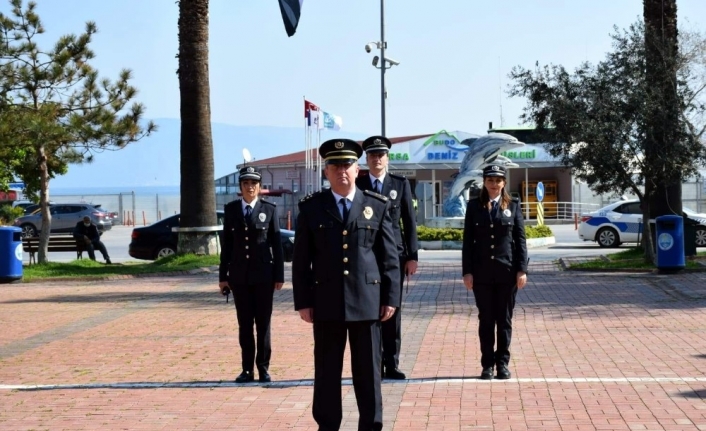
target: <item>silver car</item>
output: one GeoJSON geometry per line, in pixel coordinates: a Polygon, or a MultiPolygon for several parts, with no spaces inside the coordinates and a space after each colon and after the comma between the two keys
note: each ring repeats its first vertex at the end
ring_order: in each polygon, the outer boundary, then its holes
{"type": "MultiPolygon", "coordinates": [[[[71,234],[78,222],[82,221],[83,217],[87,216],[91,217],[92,222],[97,225],[99,231],[104,231],[112,228],[112,222],[105,212],[99,211],[94,205],[83,203],[71,204],[73,203],[61,203],[48,206],[52,217],[50,233],[54,234],[59,233],[64,233],[71,234]]],[[[22,228],[22,237],[36,237],[42,229],[42,222],[41,211],[37,209],[34,213],[20,217],[15,220],[14,225],[22,228]]]]}

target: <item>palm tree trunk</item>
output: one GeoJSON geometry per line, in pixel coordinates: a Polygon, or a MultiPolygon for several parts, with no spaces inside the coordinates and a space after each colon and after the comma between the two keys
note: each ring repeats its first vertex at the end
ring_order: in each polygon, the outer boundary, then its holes
{"type": "MultiPolygon", "coordinates": [[[[181,211],[180,224],[181,228],[201,228],[216,225],[215,204],[214,165],[211,129],[209,68],[208,56],[209,18],[209,0],[180,0],[178,25],[179,33],[179,66],[178,73],[180,89],[181,135],[180,147],[181,163],[181,211]]],[[[214,235],[210,232],[201,232],[197,229],[189,229],[189,232],[180,232],[178,249],[179,253],[216,254],[214,235]]]]}

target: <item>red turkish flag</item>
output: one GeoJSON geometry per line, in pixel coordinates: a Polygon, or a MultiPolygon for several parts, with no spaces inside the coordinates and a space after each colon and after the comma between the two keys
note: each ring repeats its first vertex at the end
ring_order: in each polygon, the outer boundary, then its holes
{"type": "Polygon", "coordinates": [[[319,111],[319,107],[311,102],[304,100],[305,114],[305,118],[308,118],[309,116],[308,114],[310,110],[319,111]]]}

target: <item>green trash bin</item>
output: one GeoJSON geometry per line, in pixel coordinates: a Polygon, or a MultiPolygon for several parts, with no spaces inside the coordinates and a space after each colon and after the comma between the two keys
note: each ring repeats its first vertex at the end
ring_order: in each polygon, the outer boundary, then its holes
{"type": "Polygon", "coordinates": [[[684,220],[684,251],[686,257],[692,256],[696,256],[697,252],[696,248],[696,235],[697,227],[699,224],[698,222],[687,217],[686,213],[683,214],[684,220]]]}

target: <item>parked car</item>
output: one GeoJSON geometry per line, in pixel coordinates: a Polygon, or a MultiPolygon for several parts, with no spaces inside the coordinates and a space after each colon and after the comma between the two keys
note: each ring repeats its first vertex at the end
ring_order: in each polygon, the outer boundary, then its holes
{"type": "MultiPolygon", "coordinates": [[[[97,210],[94,205],[83,203],[62,203],[49,205],[50,214],[52,218],[51,223],[51,229],[50,233],[54,234],[59,233],[64,233],[71,234],[77,223],[82,220],[84,216],[89,216],[94,224],[95,222],[100,232],[112,229],[112,222],[107,218],[103,212],[97,210]]],[[[41,211],[38,209],[31,214],[20,217],[15,220],[14,225],[22,228],[22,237],[34,237],[38,236],[42,229],[42,222],[41,211]]]]}
{"type": "MultiPolygon", "coordinates": [[[[132,232],[131,239],[129,246],[129,254],[132,258],[147,260],[155,260],[167,256],[175,254],[177,250],[178,238],[178,233],[172,232],[172,227],[179,227],[180,215],[178,214],[164,219],[147,226],[134,228],[132,232]]],[[[294,237],[294,231],[281,229],[282,245],[284,256],[284,260],[288,262],[292,260],[294,237]]],[[[219,210],[217,213],[217,224],[223,225],[224,212],[219,210]]]]}
{"type": "MultiPolygon", "coordinates": [[[[624,242],[637,242],[642,234],[643,217],[639,200],[622,200],[606,206],[598,210],[582,215],[578,229],[579,238],[588,241],[597,241],[601,247],[617,247],[624,242]]],[[[706,247],[706,214],[699,214],[687,209],[683,209],[688,218],[698,223],[696,227],[696,247],[706,247]]]]}

